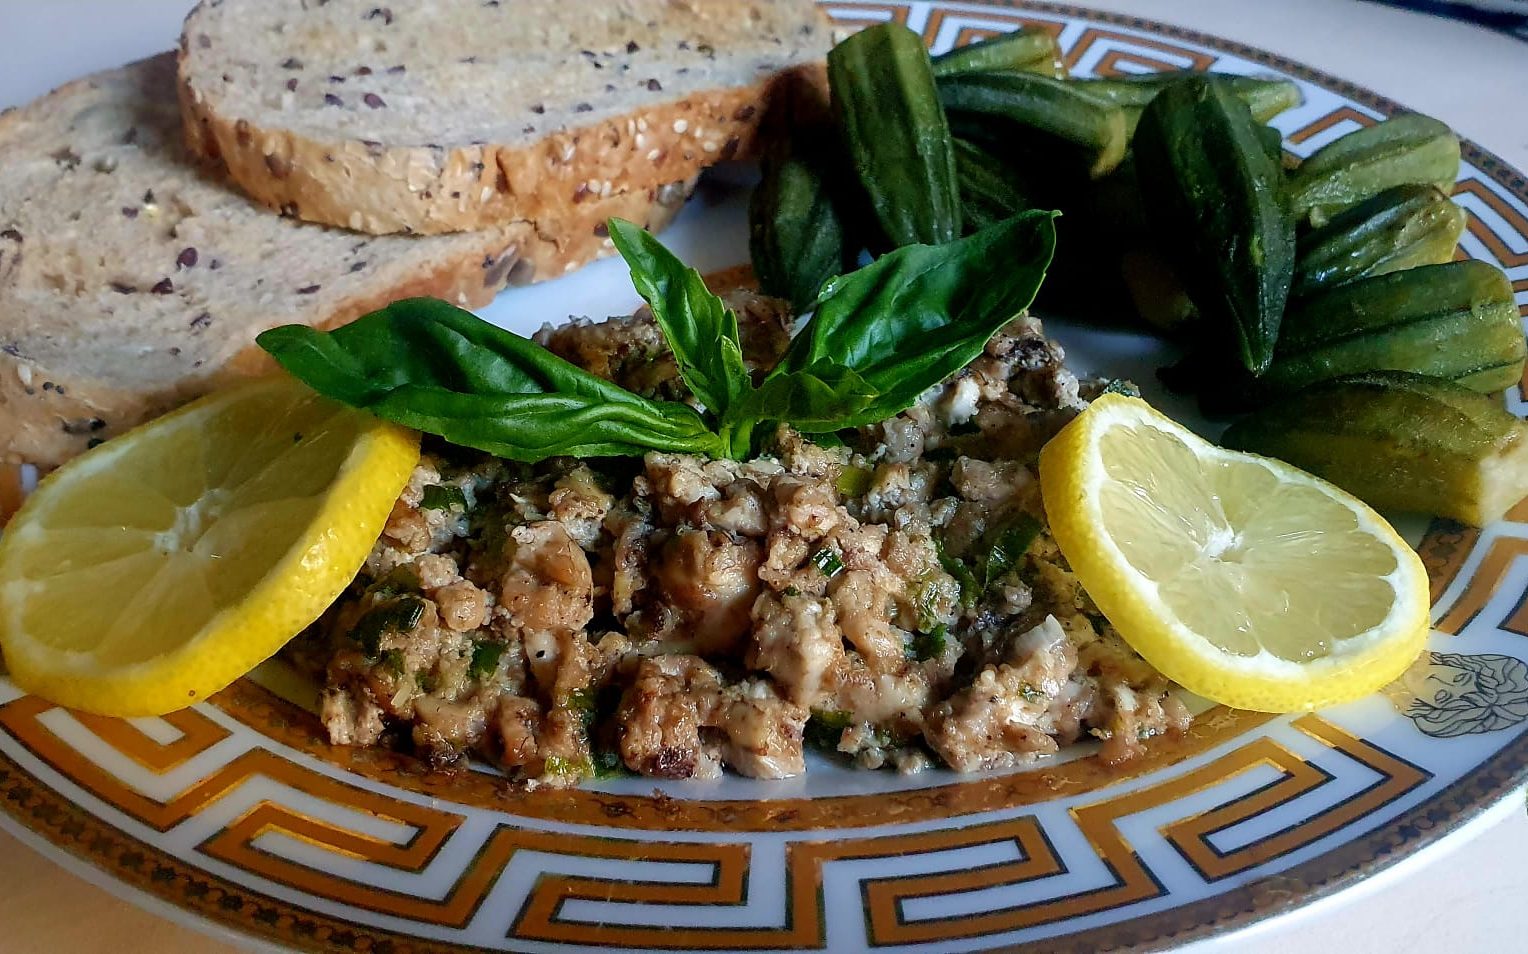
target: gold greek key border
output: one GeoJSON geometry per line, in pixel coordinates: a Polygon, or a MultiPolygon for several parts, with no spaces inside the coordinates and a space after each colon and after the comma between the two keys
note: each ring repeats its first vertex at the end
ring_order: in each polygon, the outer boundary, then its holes
{"type": "MultiPolygon", "coordinates": [[[[1114,882],[1031,904],[957,919],[907,921],[901,911],[909,899],[1014,885],[1064,875],[1067,868],[1035,816],[916,834],[797,842],[787,847],[785,926],[778,928],[677,928],[568,921],[559,914],[571,900],[735,907],[746,904],[751,852],[746,843],[700,843],[624,839],[530,831],[503,823],[492,833],[440,900],[380,888],[307,866],[256,847],[261,836],[277,832],[335,853],[414,874],[423,874],[464,821],[460,815],[372,793],[259,749],[244,752],[224,769],[150,812],[84,773],[75,779],[160,831],[173,827],[254,777],[270,779],[319,799],[405,826],[413,833],[400,844],[360,834],[264,799],[201,842],[197,850],[246,872],[309,895],[434,926],[460,929],[472,919],[515,854],[521,850],[568,857],[708,865],[714,874],[706,883],[649,882],[542,874],[513,922],[511,938],[576,945],[692,949],[819,948],[826,943],[822,890],[825,865],[836,861],[895,858],[1012,841],[1020,853],[1020,861],[930,874],[862,880],[868,936],[876,946],[974,938],[1099,913],[1162,896],[1163,888],[1119,830],[1121,819],[1180,801],[1264,764],[1282,771],[1279,782],[1162,828],[1163,835],[1209,880],[1221,879],[1308,844],[1410,792],[1431,777],[1423,770],[1310,714],[1292,726],[1375,773],[1380,780],[1273,837],[1222,855],[1208,846],[1208,835],[1318,789],[1334,777],[1263,736],[1177,778],[1072,809],[1070,815],[1114,882]]],[[[28,826],[49,835],[117,832],[79,811],[0,756],[0,797],[18,805],[51,806],[34,812],[28,826]],[[68,832],[37,825],[72,813],[68,832]]],[[[156,856],[149,884],[196,881],[183,863],[142,850],[118,855],[119,865],[136,871],[146,857],[156,856]]],[[[55,767],[75,761],[59,738],[43,728],[29,737],[51,744],[33,752],[55,767]]],[[[9,730],[50,710],[25,698],[0,708],[9,730]]],[[[174,760],[152,756],[143,760],[168,766],[174,760]]],[[[177,902],[199,900],[194,892],[177,902]]]]}
{"type": "Polygon", "coordinates": [[[1127,48],[1107,51],[1100,59],[1098,72],[1102,75],[1119,75],[1118,64],[1128,62],[1147,67],[1153,70],[1189,69],[1206,70],[1215,62],[1216,57],[1199,50],[1190,49],[1139,36],[1106,29],[1093,28],[1085,32],[1072,47],[1063,54],[1063,60],[1069,68],[1074,68],[1094,45],[1115,42],[1125,44],[1127,48]],[[1161,60],[1141,52],[1142,49],[1154,50],[1174,59],[1161,60]]]}
{"type": "Polygon", "coordinates": [[[1301,144],[1345,122],[1351,122],[1361,127],[1373,126],[1377,121],[1372,116],[1348,106],[1342,106],[1296,130],[1289,133],[1286,138],[1291,142],[1301,144]]]}
{"type": "MultiPolygon", "coordinates": [[[[1345,844],[1291,870],[1205,900],[1135,920],[1069,935],[1046,943],[1058,950],[1094,950],[1103,947],[1185,940],[1262,917],[1337,887],[1406,854],[1460,823],[1528,776],[1528,737],[1519,736],[1495,757],[1437,795],[1372,833],[1345,844]]],[[[0,805],[59,846],[106,868],[123,880],[211,918],[285,943],[344,950],[435,950],[441,947],[401,935],[343,924],[229,885],[116,831],[48,789],[8,759],[0,755],[0,805]]],[[[970,839],[1011,838],[1020,848],[1026,869],[1008,868],[993,876],[1001,878],[1034,878],[1059,873],[1060,862],[1037,829],[1026,829],[1021,818],[1003,824],[1003,831],[975,826],[917,836],[899,836],[822,843],[822,854],[803,846],[802,858],[830,860],[846,851],[925,850],[916,839],[950,837],[960,844],[975,844],[970,839]]],[[[1271,796],[1275,789],[1286,794],[1315,783],[1319,776],[1292,767],[1295,762],[1282,762],[1283,780],[1192,822],[1178,822],[1166,832],[1186,858],[1192,852],[1207,877],[1241,864],[1241,872],[1256,866],[1248,846],[1219,858],[1204,840],[1271,796]]],[[[1329,76],[1237,44],[1129,17],[1076,10],[1053,4],[1022,4],[1023,8],[1053,15],[1082,17],[1213,47],[1293,73],[1386,113],[1396,105],[1329,76]]],[[[866,882],[867,910],[875,943],[899,943],[900,931],[926,929],[900,920],[900,901],[917,893],[902,893],[909,879],[887,879],[892,883],[866,882]]],[[[1309,716],[1295,724],[1308,734],[1331,728],[1324,741],[1351,756],[1370,758],[1372,766],[1390,758],[1382,785],[1413,790],[1421,770],[1309,716]]],[[[118,734],[110,740],[146,768],[178,765],[210,744],[211,735],[192,736],[179,724],[182,738],[162,748],[143,735],[118,734]]],[[[1436,527],[1422,547],[1439,593],[1458,568],[1472,543],[1445,528],[1440,535],[1436,527]]],[[[206,843],[206,850],[236,852],[274,824],[286,825],[290,820],[260,813],[257,807],[206,843]]],[[[1502,185],[1528,200],[1522,176],[1482,150],[1467,143],[1466,158],[1502,185]]],[[[557,931],[560,901],[538,913],[530,904],[517,922],[517,931],[557,931]]],[[[219,794],[216,775],[173,800],[176,811],[194,812],[219,794]]],[[[388,847],[401,865],[413,864],[430,855],[428,819],[408,845],[388,847]]],[[[1141,862],[1127,846],[1100,844],[1090,836],[1101,857],[1110,858],[1124,870],[1141,862]]],[[[336,828],[320,826],[294,832],[324,845],[343,840],[336,828]]],[[[1378,808],[1350,800],[1341,807],[1352,815],[1327,823],[1331,831],[1378,808]]],[[[565,898],[592,886],[564,882],[532,899],[565,898]]],[[[363,839],[334,846],[374,858],[378,842],[363,839]]],[[[1094,805],[1075,810],[1080,825],[1104,814],[1094,805]]],[[[947,888],[949,882],[913,880],[912,891],[947,888]]],[[[720,887],[739,862],[731,861],[725,873],[718,854],[716,885],[720,887]]],[[[650,885],[640,890],[656,893],[695,886],[650,885]]],[[[1464,595],[1449,612],[1468,612],[1464,595]]],[[[1477,601],[1481,590],[1470,585],[1464,592],[1477,601]]],[[[1146,890],[1129,878],[1121,878],[1135,892],[1146,890]]],[[[792,882],[791,897],[809,888],[792,882]]],[[[630,934],[618,933],[616,943],[629,943],[630,934]]],[[[1385,789],[1386,803],[1398,796],[1385,789]]]]}

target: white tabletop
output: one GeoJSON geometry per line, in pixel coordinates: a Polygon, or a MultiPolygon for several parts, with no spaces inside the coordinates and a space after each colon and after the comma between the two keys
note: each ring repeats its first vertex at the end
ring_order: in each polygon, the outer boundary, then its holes
{"type": "MultiPolygon", "coordinates": [[[[1519,169],[1528,169],[1528,117],[1522,102],[1528,87],[1528,43],[1470,26],[1352,0],[1070,0],[1072,4],[1137,15],[1233,39],[1322,68],[1423,112],[1436,115],[1519,169]]],[[[1192,945],[1195,954],[1277,954],[1310,950],[1379,954],[1528,951],[1528,816],[1521,793],[1465,830],[1347,892],[1238,934],[1192,945]]],[[[172,46],[189,0],[55,0],[0,0],[0,69],[6,76],[0,108],[42,93],[86,70],[122,63],[172,46]]],[[[0,831],[0,952],[190,952],[222,949],[220,943],[125,903],[46,860],[0,831]]]]}

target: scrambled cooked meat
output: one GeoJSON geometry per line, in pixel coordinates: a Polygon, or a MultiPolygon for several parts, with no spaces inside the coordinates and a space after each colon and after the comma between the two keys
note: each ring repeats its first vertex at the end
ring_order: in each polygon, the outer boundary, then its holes
{"type": "MultiPolygon", "coordinates": [[[[1013,321],[972,364],[895,419],[818,444],[782,426],[759,457],[743,462],[652,452],[641,460],[553,460],[529,468],[440,444],[423,457],[353,588],[309,634],[303,655],[324,660],[323,720],[335,744],[399,744],[441,764],[475,752],[527,783],[565,785],[614,767],[663,778],[714,778],[725,766],[750,777],[781,778],[805,772],[804,746],[811,743],[864,767],[914,771],[940,762],[961,772],[1014,767],[1092,737],[1110,763],[1137,758],[1153,736],[1185,730],[1191,717],[1168,683],[1121,641],[1082,591],[1047,531],[1034,465],[1039,448],[1103,386],[1078,382],[1034,318],[1013,321]]],[[[600,323],[578,322],[543,331],[538,339],[564,357],[642,394],[689,399],[650,314],[600,323]]],[[[768,367],[786,345],[789,316],[776,301],[738,292],[732,296],[751,366],[768,367]]]]}

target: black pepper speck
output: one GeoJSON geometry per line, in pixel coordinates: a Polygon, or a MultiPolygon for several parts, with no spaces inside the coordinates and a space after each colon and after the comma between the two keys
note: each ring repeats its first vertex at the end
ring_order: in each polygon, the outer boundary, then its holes
{"type": "Polygon", "coordinates": [[[87,418],[65,421],[62,425],[63,431],[72,436],[82,436],[99,431],[105,427],[105,422],[98,418],[87,418]]]}

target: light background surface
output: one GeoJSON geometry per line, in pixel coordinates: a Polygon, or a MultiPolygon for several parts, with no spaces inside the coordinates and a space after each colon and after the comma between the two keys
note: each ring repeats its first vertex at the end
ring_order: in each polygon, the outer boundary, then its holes
{"type": "MultiPolygon", "coordinates": [[[[1528,43],[1468,25],[1349,0],[1069,0],[1073,5],[1142,16],[1247,43],[1330,72],[1422,112],[1437,116],[1522,171],[1528,165],[1528,43]]],[[[1309,951],[1385,954],[1528,951],[1528,814],[1521,791],[1465,831],[1352,889],[1294,914],[1184,949],[1199,954],[1279,954],[1309,951]]],[[[172,46],[189,0],[0,0],[0,108],[21,103],[84,73],[147,55],[172,46]]],[[[185,952],[233,949],[226,944],[134,906],[58,867],[4,832],[0,832],[0,952],[185,952]]]]}

